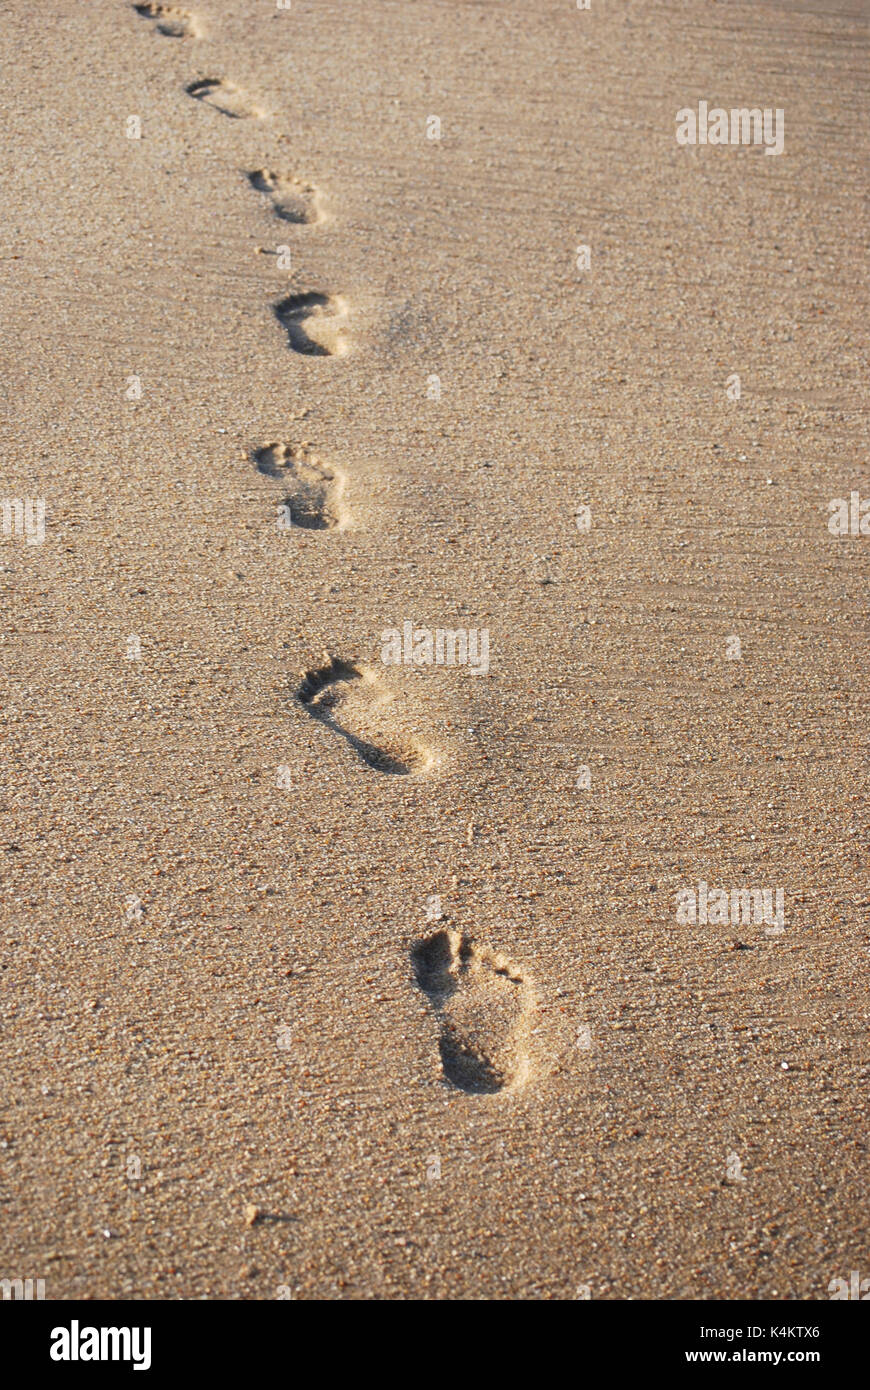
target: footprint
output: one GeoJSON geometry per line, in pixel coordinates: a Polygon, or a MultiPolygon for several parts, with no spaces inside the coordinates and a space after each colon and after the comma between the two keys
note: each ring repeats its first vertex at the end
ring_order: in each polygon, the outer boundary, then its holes
{"type": "Polygon", "coordinates": [[[326,664],[320,668],[308,670],[296,696],[310,714],[344,738],[366,765],[382,773],[405,775],[422,772],[433,766],[436,760],[432,752],[416,740],[406,737],[396,729],[388,710],[395,696],[382,686],[375,673],[361,666],[327,655],[326,664]]]}
{"type": "Polygon", "coordinates": [[[262,169],[247,173],[252,188],[270,197],[276,216],[285,221],[296,224],[312,224],[322,222],[324,218],[320,193],[313,186],[291,176],[262,169]]]}
{"type": "Polygon", "coordinates": [[[313,530],[326,530],[341,527],[346,520],[346,514],[339,504],[345,484],[344,475],[336,468],[324,465],[319,459],[306,453],[305,449],[287,444],[273,443],[256,451],[253,456],[258,471],[269,477],[282,480],[292,486],[283,504],[289,509],[291,525],[313,530]]]}
{"type": "Polygon", "coordinates": [[[528,1047],[531,1022],[536,1007],[533,987],[518,968],[501,955],[479,947],[457,930],[443,929],[413,947],[412,960],[417,983],[430,999],[441,1022],[440,1052],[444,1076],[450,1084],[472,1095],[519,1089],[528,1079],[531,1072],[528,1047]]]}
{"type": "Polygon", "coordinates": [[[348,351],[346,338],[348,311],[346,301],[340,296],[329,296],[315,291],[286,297],[274,306],[275,315],[287,332],[290,348],[299,353],[318,356],[343,355],[348,351]]]}
{"type": "Polygon", "coordinates": [[[186,89],[189,95],[208,104],[227,116],[238,119],[249,117],[261,118],[266,113],[254,104],[246,93],[234,83],[223,79],[208,78],[192,82],[186,89]]]}
{"type": "Polygon", "coordinates": [[[197,18],[185,9],[154,3],[137,3],[132,6],[141,16],[155,21],[158,32],[166,36],[180,38],[192,38],[201,36],[201,29],[197,18]]]}

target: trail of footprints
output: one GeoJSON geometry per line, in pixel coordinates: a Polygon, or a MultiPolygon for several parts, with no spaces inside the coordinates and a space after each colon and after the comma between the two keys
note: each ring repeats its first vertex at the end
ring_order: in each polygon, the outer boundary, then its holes
{"type": "MultiPolygon", "coordinates": [[[[536,1007],[534,989],[519,967],[454,929],[444,929],[417,943],[410,954],[416,983],[429,999],[440,1028],[440,1058],[445,1083],[472,1096],[520,1089],[531,1076],[529,1038],[536,1007]]],[[[305,671],[295,697],[307,714],[341,738],[364,766],[387,776],[425,774],[437,761],[430,747],[398,729],[390,715],[395,696],[382,684],[375,672],[355,661],[327,654],[322,665],[305,671]]],[[[340,530],[348,517],[342,504],[344,473],[293,443],[271,443],[253,451],[253,461],[259,474],[279,482],[291,525],[316,534],[340,530]]],[[[342,356],[347,350],[348,305],[342,296],[310,292],[287,295],[273,306],[292,351],[307,356],[342,356]]],[[[292,175],[262,168],[247,173],[250,186],[270,199],[276,219],[302,227],[325,221],[320,191],[292,175]]],[[[235,82],[210,76],[189,83],[187,94],[232,119],[261,118],[266,114],[235,82]]],[[[200,23],[191,11],[157,3],[135,3],[132,8],[167,38],[194,39],[203,35],[200,23]]]]}
{"type": "MultiPolygon", "coordinates": [[[[430,750],[415,737],[397,734],[389,715],[393,697],[372,671],[337,657],[329,657],[323,667],[306,672],[296,697],[307,713],[342,738],[364,766],[386,775],[411,775],[428,770],[436,762],[430,750]]],[[[341,471],[293,442],[273,442],[253,450],[253,462],[259,474],[281,485],[279,504],[290,527],[321,535],[343,529],[348,518],[342,501],[346,479],[341,471]]],[[[306,357],[340,357],[348,351],[349,306],[343,296],[311,291],[286,294],[272,306],[291,351],[306,357]]],[[[263,167],[247,171],[249,185],[269,200],[276,219],[297,226],[313,226],[326,221],[321,191],[287,171],[263,167]]],[[[237,84],[223,77],[203,77],[190,82],[185,89],[190,96],[231,119],[260,118],[266,113],[237,84]]],[[[203,32],[195,15],[185,9],[157,3],[135,3],[133,8],[165,37],[196,38],[203,32]]]]}

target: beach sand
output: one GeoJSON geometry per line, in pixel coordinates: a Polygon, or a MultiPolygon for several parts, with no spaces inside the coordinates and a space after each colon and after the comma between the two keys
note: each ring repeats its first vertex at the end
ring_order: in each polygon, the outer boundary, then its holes
{"type": "Polygon", "coordinates": [[[865,356],[866,31],[857,1],[741,4],[458,0],[260,3],[198,0],[191,10],[60,0],[49,18],[14,0],[3,12],[2,498],[45,499],[45,534],[0,537],[3,655],[0,1277],[45,1279],[45,1298],[827,1299],[830,1280],[870,1270],[867,1236],[867,538],[829,531],[830,501],[870,496],[860,372],[865,356]],[[675,112],[702,102],[783,110],[784,150],[676,143],[675,112]],[[420,632],[488,633],[488,663],[383,662],[384,632],[420,632]],[[679,893],[782,890],[782,922],[677,921],[679,893]]]}

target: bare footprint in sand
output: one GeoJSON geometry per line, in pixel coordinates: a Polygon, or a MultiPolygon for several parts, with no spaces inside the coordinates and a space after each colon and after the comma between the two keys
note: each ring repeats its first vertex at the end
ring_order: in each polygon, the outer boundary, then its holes
{"type": "Polygon", "coordinates": [[[275,215],[282,220],[295,224],[313,224],[325,221],[320,192],[309,184],[290,175],[278,173],[264,169],[249,172],[247,176],[252,187],[270,198],[275,215]]]}
{"type": "Polygon", "coordinates": [[[253,102],[247,94],[235,84],[223,79],[207,78],[191,83],[186,89],[189,95],[211,106],[226,116],[237,119],[248,118],[262,118],[266,113],[253,102]]]}
{"type": "Polygon", "coordinates": [[[342,296],[330,296],[315,291],[287,296],[274,306],[275,315],[286,331],[291,349],[302,354],[320,356],[340,356],[347,352],[348,305],[342,296]]]}
{"type": "Polygon", "coordinates": [[[137,3],[132,6],[138,14],[155,22],[156,30],[164,36],[180,38],[191,38],[200,37],[202,32],[200,24],[196,16],[181,8],[154,3],[137,3]]]}
{"type": "Polygon", "coordinates": [[[433,766],[437,760],[430,749],[396,728],[390,709],[394,696],[381,683],[375,673],[355,663],[328,656],[324,666],[307,671],[296,697],[310,714],[342,737],[366,765],[382,773],[398,775],[420,774],[433,766]]]}
{"type": "Polygon", "coordinates": [[[344,474],[337,468],[327,465],[303,448],[287,444],[273,443],[256,451],[253,456],[258,471],[285,484],[289,489],[282,504],[288,511],[290,525],[320,531],[341,528],[347,518],[341,502],[345,481],[344,474]]]}
{"type": "Polygon", "coordinates": [[[459,931],[444,928],[415,946],[411,955],[417,983],[430,1000],[441,1023],[440,1055],[445,1079],[454,1086],[473,1095],[520,1089],[530,1077],[529,1038],[536,1006],[533,988],[520,969],[501,955],[479,947],[459,931]]]}

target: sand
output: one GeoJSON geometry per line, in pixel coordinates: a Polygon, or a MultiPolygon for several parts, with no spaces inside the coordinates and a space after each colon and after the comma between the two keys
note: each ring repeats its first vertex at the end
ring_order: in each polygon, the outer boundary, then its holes
{"type": "Polygon", "coordinates": [[[745,4],[452,0],[261,3],[196,0],[195,14],[110,0],[59,0],[49,17],[18,0],[3,7],[3,498],[45,500],[45,537],[0,536],[3,654],[0,1277],[45,1279],[46,1298],[827,1299],[830,1280],[870,1270],[867,1236],[867,535],[830,533],[829,502],[870,495],[860,371],[867,341],[863,266],[867,35],[856,0],[745,4]],[[701,102],[783,109],[785,148],[677,144],[674,113],[701,102]],[[784,922],[677,921],[678,894],[698,887],[783,891],[784,922]],[[488,662],[438,662],[437,631],[489,636],[488,662]],[[417,633],[419,664],[404,661],[404,623],[417,633]]]}

